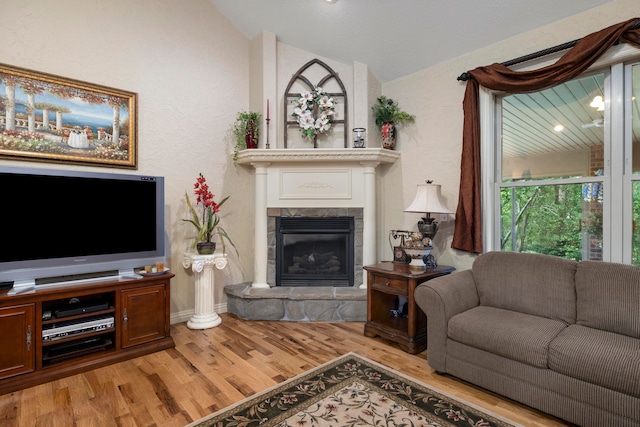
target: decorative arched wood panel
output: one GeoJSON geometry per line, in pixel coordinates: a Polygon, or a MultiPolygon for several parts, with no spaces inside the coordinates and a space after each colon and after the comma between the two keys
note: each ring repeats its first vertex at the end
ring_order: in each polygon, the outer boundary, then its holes
{"type": "MultiPolygon", "coordinates": [[[[327,91],[327,95],[336,98],[342,98],[342,102],[338,104],[342,106],[342,119],[332,119],[331,121],[334,131],[336,124],[343,124],[344,132],[344,147],[348,148],[348,108],[347,93],[343,83],[336,72],[326,64],[318,59],[313,59],[300,68],[291,78],[285,91],[284,102],[285,100],[284,129],[284,148],[288,147],[288,127],[293,126],[299,127],[297,121],[292,119],[287,112],[289,103],[296,98],[300,97],[301,93],[291,91],[294,84],[299,83],[311,92],[317,87],[323,87],[333,79],[341,91],[331,92],[327,91]],[[304,73],[309,71],[313,65],[317,65],[326,70],[327,74],[323,76],[314,84],[304,73]]],[[[314,148],[317,148],[317,134],[313,139],[314,148]]],[[[314,116],[317,112],[317,106],[314,106],[314,116]]]]}

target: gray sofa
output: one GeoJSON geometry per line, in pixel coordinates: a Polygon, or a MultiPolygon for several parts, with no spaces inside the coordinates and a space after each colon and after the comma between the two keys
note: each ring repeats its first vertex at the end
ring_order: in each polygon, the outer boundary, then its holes
{"type": "Polygon", "coordinates": [[[505,252],[490,252],[477,257],[471,269],[433,279],[418,286],[415,292],[415,301],[427,316],[427,355],[430,366],[438,372],[449,374],[575,424],[586,426],[640,426],[640,267],[595,261],[574,261],[546,255],[505,252]]]}

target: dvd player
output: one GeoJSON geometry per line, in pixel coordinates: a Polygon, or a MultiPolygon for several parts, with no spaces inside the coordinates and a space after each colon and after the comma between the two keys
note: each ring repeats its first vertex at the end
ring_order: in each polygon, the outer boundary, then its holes
{"type": "Polygon", "coordinates": [[[56,318],[70,317],[71,316],[94,312],[109,309],[109,302],[100,302],[98,303],[93,303],[89,305],[79,306],[79,307],[74,304],[71,304],[67,307],[59,308],[54,311],[54,314],[56,318]]]}
{"type": "Polygon", "coordinates": [[[80,321],[72,321],[62,322],[52,325],[47,325],[46,330],[43,326],[42,335],[43,342],[48,342],[53,341],[70,336],[85,333],[105,330],[114,327],[114,316],[103,316],[105,317],[94,318],[90,320],[80,321]]]}

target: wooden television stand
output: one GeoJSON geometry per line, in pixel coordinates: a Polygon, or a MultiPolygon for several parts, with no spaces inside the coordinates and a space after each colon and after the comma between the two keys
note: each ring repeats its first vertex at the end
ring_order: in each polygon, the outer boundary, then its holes
{"type": "Polygon", "coordinates": [[[157,351],[174,347],[174,342],[170,334],[170,280],[175,274],[167,273],[135,279],[118,277],[40,286],[35,289],[10,296],[7,291],[0,292],[0,335],[2,339],[2,349],[0,353],[0,395],[157,351]]]}

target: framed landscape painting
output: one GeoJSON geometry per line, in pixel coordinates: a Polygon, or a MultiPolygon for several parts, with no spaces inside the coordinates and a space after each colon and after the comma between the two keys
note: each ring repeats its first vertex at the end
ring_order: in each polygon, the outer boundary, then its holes
{"type": "Polygon", "coordinates": [[[137,169],[137,94],[130,92],[6,65],[0,63],[0,158],[77,164],[137,169]]]}

